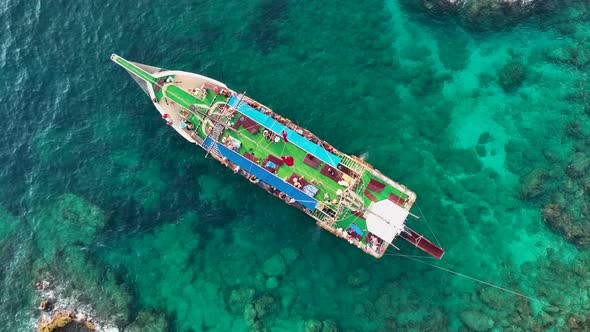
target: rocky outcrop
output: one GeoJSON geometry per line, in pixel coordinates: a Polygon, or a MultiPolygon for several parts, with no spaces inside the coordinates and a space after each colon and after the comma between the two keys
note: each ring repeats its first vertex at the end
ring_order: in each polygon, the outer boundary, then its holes
{"type": "Polygon", "coordinates": [[[48,275],[44,279],[40,280],[35,283],[35,287],[38,296],[42,299],[37,308],[41,313],[37,326],[38,332],[49,332],[53,331],[66,332],[91,332],[89,331],[113,332],[120,331],[113,325],[116,318],[110,322],[109,318],[100,317],[94,307],[86,303],[79,300],[78,297],[73,297],[68,294],[64,294],[64,289],[58,286],[54,278],[48,275]]]}
{"type": "Polygon", "coordinates": [[[56,311],[50,314],[43,314],[39,321],[37,331],[40,332],[66,332],[70,331],[83,332],[87,332],[98,331],[92,322],[88,321],[86,316],[71,310],[59,310],[61,311],[56,311]]]}
{"type": "Polygon", "coordinates": [[[104,272],[95,262],[90,259],[82,248],[93,244],[97,235],[104,227],[107,217],[103,210],[80,196],[72,194],[65,194],[56,199],[44,208],[33,213],[30,220],[36,241],[35,245],[41,254],[33,263],[33,274],[38,283],[37,290],[48,294],[42,298],[54,300],[58,298],[67,299],[72,303],[77,303],[73,307],[80,305],[91,305],[98,316],[108,318],[120,326],[128,324],[130,294],[118,281],[112,271],[104,272]],[[50,280],[49,286],[42,284],[50,280]]]}
{"type": "Polygon", "coordinates": [[[275,304],[275,299],[268,293],[263,295],[257,299],[252,303],[247,304],[244,309],[243,317],[250,331],[263,331],[264,327],[263,323],[265,318],[273,308],[275,304]]]}
{"type": "MultiPolygon", "coordinates": [[[[580,247],[586,248],[590,246],[590,220],[585,219],[582,217],[575,218],[573,214],[569,212],[562,206],[556,203],[549,203],[544,206],[542,212],[542,216],[545,223],[551,228],[559,232],[569,241],[580,247]]],[[[587,214],[589,212],[587,207],[585,207],[582,216],[587,214]]]]}
{"type": "Polygon", "coordinates": [[[335,322],[331,320],[319,321],[321,320],[313,319],[309,319],[304,322],[304,331],[307,332],[337,332],[338,328],[335,322]]]}
{"type": "Polygon", "coordinates": [[[578,178],[584,175],[586,171],[590,165],[590,158],[582,152],[578,152],[574,154],[574,155],[566,169],[566,174],[572,178],[578,178]]]}

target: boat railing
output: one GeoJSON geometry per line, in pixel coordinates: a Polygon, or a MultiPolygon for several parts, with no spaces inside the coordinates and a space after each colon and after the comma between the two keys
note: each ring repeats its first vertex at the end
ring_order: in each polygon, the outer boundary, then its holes
{"type": "Polygon", "coordinates": [[[206,157],[210,154],[219,159],[223,156],[222,155],[218,147],[216,142],[212,142],[207,150],[206,157]]]}
{"type": "Polygon", "coordinates": [[[317,208],[312,211],[312,215],[315,217],[319,220],[323,222],[325,219],[329,217],[326,213],[317,208]]]}

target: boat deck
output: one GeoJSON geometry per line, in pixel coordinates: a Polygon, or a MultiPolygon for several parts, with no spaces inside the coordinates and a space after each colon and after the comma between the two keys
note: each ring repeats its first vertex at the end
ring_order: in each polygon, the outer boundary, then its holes
{"type": "MultiPolygon", "coordinates": [[[[150,97],[162,115],[168,118],[168,123],[188,140],[200,145],[226,166],[288,203],[299,208],[315,219],[319,226],[348,241],[372,256],[381,257],[390,243],[383,240],[392,241],[399,233],[391,234],[397,230],[401,232],[410,209],[417,196],[405,187],[383,175],[361,159],[341,153],[308,131],[275,113],[269,108],[244,95],[234,92],[222,83],[197,74],[175,71],[163,71],[148,73],[114,54],[111,59],[148,84],[150,97]],[[383,205],[401,216],[394,219],[393,215],[377,214],[377,209],[383,205]],[[369,231],[369,222],[374,232],[384,234],[382,239],[369,231]]],[[[418,246],[422,238],[418,235],[414,244],[418,246]]]]}
{"type": "MultiPolygon", "coordinates": [[[[326,163],[315,158],[318,161],[312,162],[304,162],[309,160],[311,155],[299,147],[290,142],[285,142],[283,138],[275,135],[270,134],[268,130],[258,125],[258,130],[254,131],[241,125],[236,129],[228,129],[224,130],[223,137],[229,135],[235,139],[235,143],[239,142],[239,146],[234,150],[252,160],[257,164],[264,167],[263,163],[269,156],[278,158],[279,159],[283,156],[291,156],[293,159],[293,165],[289,166],[285,163],[277,166],[275,174],[280,178],[288,182],[293,183],[293,175],[298,178],[297,182],[301,183],[302,187],[306,184],[316,187],[319,190],[312,196],[318,200],[323,201],[329,205],[336,205],[331,202],[337,198],[337,191],[345,188],[332,178],[322,174],[321,170],[325,167],[326,163]]],[[[237,113],[231,122],[232,126],[241,118],[245,117],[242,113],[237,113]]],[[[339,170],[332,168],[336,174],[340,174],[339,170]]]]}

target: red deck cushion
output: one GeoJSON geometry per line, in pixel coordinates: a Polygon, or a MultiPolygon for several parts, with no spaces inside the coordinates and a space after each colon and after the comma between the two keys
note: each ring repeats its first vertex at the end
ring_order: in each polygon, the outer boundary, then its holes
{"type": "Polygon", "coordinates": [[[371,192],[366,189],[364,191],[364,195],[368,197],[372,202],[376,202],[377,200],[377,199],[371,192]]]}
{"type": "Polygon", "coordinates": [[[387,199],[393,202],[398,205],[402,206],[405,201],[405,199],[403,199],[400,197],[392,193],[388,196],[388,198],[387,199]]]}
{"type": "Polygon", "coordinates": [[[371,179],[367,186],[367,188],[377,193],[381,193],[385,187],[385,184],[382,183],[373,179],[371,179]]]}

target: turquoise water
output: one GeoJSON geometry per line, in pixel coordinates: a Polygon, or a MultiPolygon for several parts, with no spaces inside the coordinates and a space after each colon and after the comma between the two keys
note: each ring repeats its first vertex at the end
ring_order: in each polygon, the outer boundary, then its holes
{"type": "MultiPolygon", "coordinates": [[[[34,282],[49,278],[59,296],[91,307],[98,322],[122,328],[131,324],[142,331],[246,331],[335,331],[507,329],[523,330],[588,329],[590,283],[588,179],[590,148],[589,115],[590,11],[583,1],[556,2],[564,6],[534,14],[517,24],[493,30],[467,28],[450,13],[428,14],[408,1],[319,2],[282,0],[194,2],[185,0],[150,2],[25,1],[9,0],[0,9],[2,40],[0,44],[0,109],[4,118],[0,138],[0,253],[4,262],[0,268],[0,314],[6,331],[27,331],[39,316],[34,282]],[[135,82],[108,59],[112,52],[141,63],[202,73],[225,82],[235,90],[242,90],[345,151],[360,156],[417,193],[420,221],[411,221],[413,228],[430,235],[426,219],[447,253],[437,265],[474,276],[558,306],[552,307],[512,295],[401,257],[389,256],[376,260],[319,228],[308,218],[225,169],[166,127],[135,82]]],[[[399,242],[403,254],[420,255],[414,248],[399,242]]]]}

